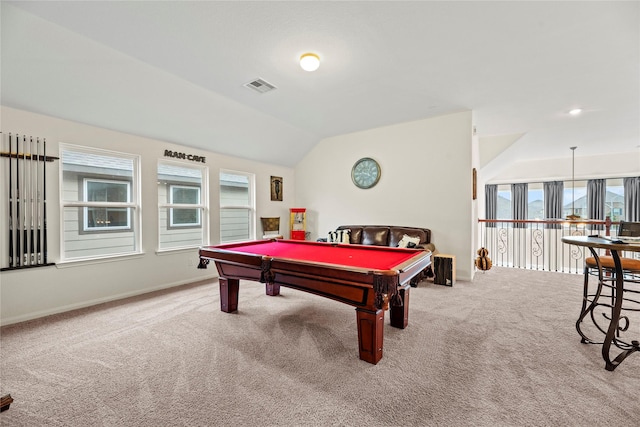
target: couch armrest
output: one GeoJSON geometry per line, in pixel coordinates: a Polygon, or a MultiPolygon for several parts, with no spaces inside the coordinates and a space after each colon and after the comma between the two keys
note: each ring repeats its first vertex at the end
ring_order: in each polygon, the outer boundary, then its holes
{"type": "Polygon", "coordinates": [[[434,244],[432,243],[424,243],[416,246],[415,249],[417,249],[428,250],[432,252],[432,255],[435,255],[437,252],[434,244]]]}

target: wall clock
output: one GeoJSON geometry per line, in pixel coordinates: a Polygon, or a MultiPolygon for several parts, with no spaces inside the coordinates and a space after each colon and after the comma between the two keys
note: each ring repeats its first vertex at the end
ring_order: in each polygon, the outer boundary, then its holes
{"type": "Polygon", "coordinates": [[[381,175],[381,168],[377,161],[371,158],[366,157],[358,160],[353,166],[351,175],[353,183],[359,188],[366,189],[373,187],[378,183],[381,175]]]}

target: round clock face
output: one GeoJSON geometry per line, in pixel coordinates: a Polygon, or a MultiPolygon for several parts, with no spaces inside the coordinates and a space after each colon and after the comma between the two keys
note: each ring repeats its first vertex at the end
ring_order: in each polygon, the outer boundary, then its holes
{"type": "Polygon", "coordinates": [[[357,187],[365,189],[375,186],[380,179],[381,171],[379,164],[374,160],[370,158],[362,158],[355,163],[352,169],[352,180],[357,187]]]}

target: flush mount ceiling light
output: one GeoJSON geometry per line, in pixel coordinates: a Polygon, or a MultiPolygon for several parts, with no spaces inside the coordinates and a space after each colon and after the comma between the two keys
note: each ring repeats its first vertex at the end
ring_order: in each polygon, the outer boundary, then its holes
{"type": "Polygon", "coordinates": [[[304,53],[300,58],[300,65],[303,70],[308,71],[313,71],[317,70],[320,64],[320,60],[318,55],[311,53],[304,53]]]}
{"type": "Polygon", "coordinates": [[[577,108],[576,108],[569,111],[569,114],[573,116],[577,116],[577,115],[581,114],[582,110],[583,109],[577,108]]]}

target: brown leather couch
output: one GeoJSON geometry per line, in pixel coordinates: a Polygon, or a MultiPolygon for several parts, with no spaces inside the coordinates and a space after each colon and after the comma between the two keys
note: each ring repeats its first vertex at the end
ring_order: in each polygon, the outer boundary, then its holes
{"type": "MultiPolygon", "coordinates": [[[[399,226],[371,225],[341,225],[335,230],[350,230],[350,244],[374,245],[379,246],[398,247],[398,244],[405,234],[411,237],[419,237],[420,241],[415,248],[435,252],[435,247],[431,242],[431,230],[426,228],[399,226]]],[[[417,283],[427,277],[433,277],[431,266],[429,266],[411,281],[411,286],[416,287],[417,283]]],[[[320,241],[327,241],[327,238],[317,239],[320,241]]]]}
{"type": "Polygon", "coordinates": [[[424,248],[427,244],[431,243],[431,233],[430,229],[424,228],[396,226],[366,225],[341,225],[336,230],[341,230],[350,229],[350,243],[355,244],[373,245],[380,246],[396,247],[405,234],[412,237],[419,237],[420,241],[418,245],[424,248]]]}

